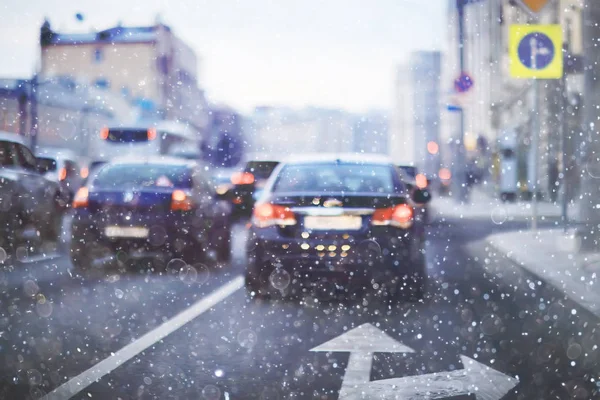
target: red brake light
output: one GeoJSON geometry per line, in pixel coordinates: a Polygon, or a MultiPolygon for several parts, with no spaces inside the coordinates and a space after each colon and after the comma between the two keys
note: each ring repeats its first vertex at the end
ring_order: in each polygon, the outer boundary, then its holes
{"type": "Polygon", "coordinates": [[[101,139],[105,140],[108,139],[109,134],[109,130],[108,127],[105,127],[101,129],[100,135],[101,139]]]}
{"type": "Polygon", "coordinates": [[[417,174],[415,178],[416,182],[416,185],[419,189],[423,189],[427,187],[428,185],[428,181],[425,175],[421,174],[417,174]]]}
{"type": "Polygon", "coordinates": [[[254,175],[252,173],[246,172],[238,172],[233,174],[231,178],[231,182],[235,185],[249,185],[254,183],[255,179],[254,175]]]}
{"type": "Polygon", "coordinates": [[[85,179],[86,178],[89,176],[89,171],[88,167],[82,167],[80,170],[80,176],[85,179]]]}
{"type": "Polygon", "coordinates": [[[84,186],[79,189],[76,194],[72,205],[73,208],[80,208],[87,207],[88,205],[89,192],[88,188],[84,186]]]}
{"type": "Polygon", "coordinates": [[[265,203],[255,205],[253,212],[253,216],[252,220],[254,225],[261,228],[278,225],[281,226],[291,226],[296,224],[296,219],[294,214],[289,207],[265,203]]]}
{"type": "Polygon", "coordinates": [[[65,180],[67,176],[67,171],[64,167],[59,170],[59,180],[61,181],[65,180]]]}
{"type": "Polygon", "coordinates": [[[152,140],[156,139],[157,133],[156,129],[154,128],[149,128],[147,132],[147,136],[148,140],[152,140]]]}
{"type": "Polygon", "coordinates": [[[413,223],[413,210],[408,204],[400,204],[392,208],[376,209],[372,217],[372,225],[381,226],[385,226],[390,225],[404,229],[408,229],[413,223]]]}
{"type": "Polygon", "coordinates": [[[190,197],[183,190],[177,189],[172,192],[171,210],[176,211],[188,211],[192,209],[193,203],[190,197]]]}

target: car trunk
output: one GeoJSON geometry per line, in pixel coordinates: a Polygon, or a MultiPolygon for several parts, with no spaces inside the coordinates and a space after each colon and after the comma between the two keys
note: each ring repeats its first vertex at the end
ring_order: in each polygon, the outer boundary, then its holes
{"type": "Polygon", "coordinates": [[[271,198],[270,203],[288,207],[293,211],[297,221],[296,225],[283,228],[279,228],[282,235],[290,237],[301,238],[304,232],[311,232],[313,236],[324,237],[350,235],[366,235],[371,229],[371,217],[375,209],[392,207],[407,202],[405,197],[400,195],[361,194],[353,194],[333,193],[325,195],[320,193],[296,195],[287,193],[279,195],[275,193],[271,198]]]}

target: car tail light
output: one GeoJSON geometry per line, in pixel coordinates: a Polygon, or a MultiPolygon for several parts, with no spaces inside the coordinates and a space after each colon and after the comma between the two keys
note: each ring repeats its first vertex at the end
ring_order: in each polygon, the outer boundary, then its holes
{"type": "Polygon", "coordinates": [[[281,226],[294,226],[297,222],[294,214],[289,207],[271,204],[272,203],[262,203],[255,206],[253,210],[253,216],[252,220],[254,225],[261,228],[278,225],[281,226]]]}
{"type": "Polygon", "coordinates": [[[66,179],[67,177],[67,169],[64,167],[59,170],[59,180],[62,181],[66,179]]]}
{"type": "Polygon", "coordinates": [[[80,188],[77,192],[75,196],[72,204],[73,208],[83,208],[88,206],[89,191],[87,187],[86,188],[85,186],[80,188]]]}
{"type": "Polygon", "coordinates": [[[254,175],[252,173],[246,172],[238,172],[233,174],[231,178],[231,182],[235,185],[249,185],[254,183],[255,179],[254,175]]]}
{"type": "Polygon", "coordinates": [[[107,127],[105,127],[101,129],[100,135],[101,139],[105,140],[108,139],[109,133],[109,128],[107,127]]]}
{"type": "Polygon", "coordinates": [[[88,167],[82,167],[80,170],[80,176],[85,179],[86,178],[89,176],[89,171],[88,167]]]}
{"type": "Polygon", "coordinates": [[[390,208],[376,209],[372,218],[372,225],[381,226],[393,226],[405,229],[411,228],[413,221],[413,210],[408,204],[401,204],[390,208]]]}
{"type": "Polygon", "coordinates": [[[419,189],[423,189],[427,187],[428,185],[428,181],[425,175],[423,174],[417,174],[415,178],[416,184],[416,185],[419,189]]]}
{"type": "Polygon", "coordinates": [[[149,128],[147,132],[147,136],[148,140],[152,140],[156,139],[157,133],[156,129],[154,128],[149,128]]]}
{"type": "Polygon", "coordinates": [[[172,192],[171,206],[171,210],[176,211],[188,211],[192,209],[193,205],[192,199],[190,197],[185,191],[177,189],[172,192]]]}

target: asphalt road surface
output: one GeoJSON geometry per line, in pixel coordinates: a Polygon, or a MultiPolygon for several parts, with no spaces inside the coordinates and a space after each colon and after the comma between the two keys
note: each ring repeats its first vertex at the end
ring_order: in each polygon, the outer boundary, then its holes
{"type": "Polygon", "coordinates": [[[173,267],[162,275],[145,269],[122,271],[94,271],[83,274],[73,271],[68,259],[55,253],[7,265],[0,275],[0,399],[278,399],[395,398],[430,399],[600,399],[598,320],[562,294],[485,247],[480,240],[492,231],[524,229],[527,223],[518,221],[497,225],[492,222],[461,219],[434,223],[429,227],[427,253],[430,280],[427,299],[420,303],[403,302],[393,303],[374,295],[361,295],[355,300],[346,300],[322,290],[297,298],[259,301],[248,298],[242,283],[244,226],[237,225],[234,236],[235,257],[230,265],[200,265],[180,271],[173,267]]]}

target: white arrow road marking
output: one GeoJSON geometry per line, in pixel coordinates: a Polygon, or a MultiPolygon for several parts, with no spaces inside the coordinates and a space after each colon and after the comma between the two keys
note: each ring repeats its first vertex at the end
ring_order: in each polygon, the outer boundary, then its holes
{"type": "MultiPolygon", "coordinates": [[[[474,393],[479,400],[499,400],[519,383],[518,379],[506,375],[466,356],[460,355],[464,369],[447,372],[441,372],[422,375],[388,379],[369,382],[369,397],[379,399],[409,399],[413,400],[428,399],[440,399],[474,393]]],[[[347,399],[363,399],[359,395],[347,399]]]]}
{"type": "Polygon", "coordinates": [[[466,356],[460,356],[465,369],[452,371],[374,381],[370,381],[373,352],[388,352],[413,353],[413,349],[395,340],[368,322],[310,350],[321,352],[350,352],[349,360],[340,390],[339,399],[343,400],[374,399],[418,400],[433,399],[441,399],[449,397],[474,393],[479,400],[499,400],[519,383],[519,380],[495,370],[466,356]]]}
{"type": "Polygon", "coordinates": [[[370,382],[370,377],[374,352],[382,352],[413,353],[413,349],[397,341],[370,323],[366,323],[310,350],[317,352],[350,352],[349,358],[339,395],[339,399],[354,398],[354,394],[360,394],[362,386],[370,382]]]}

